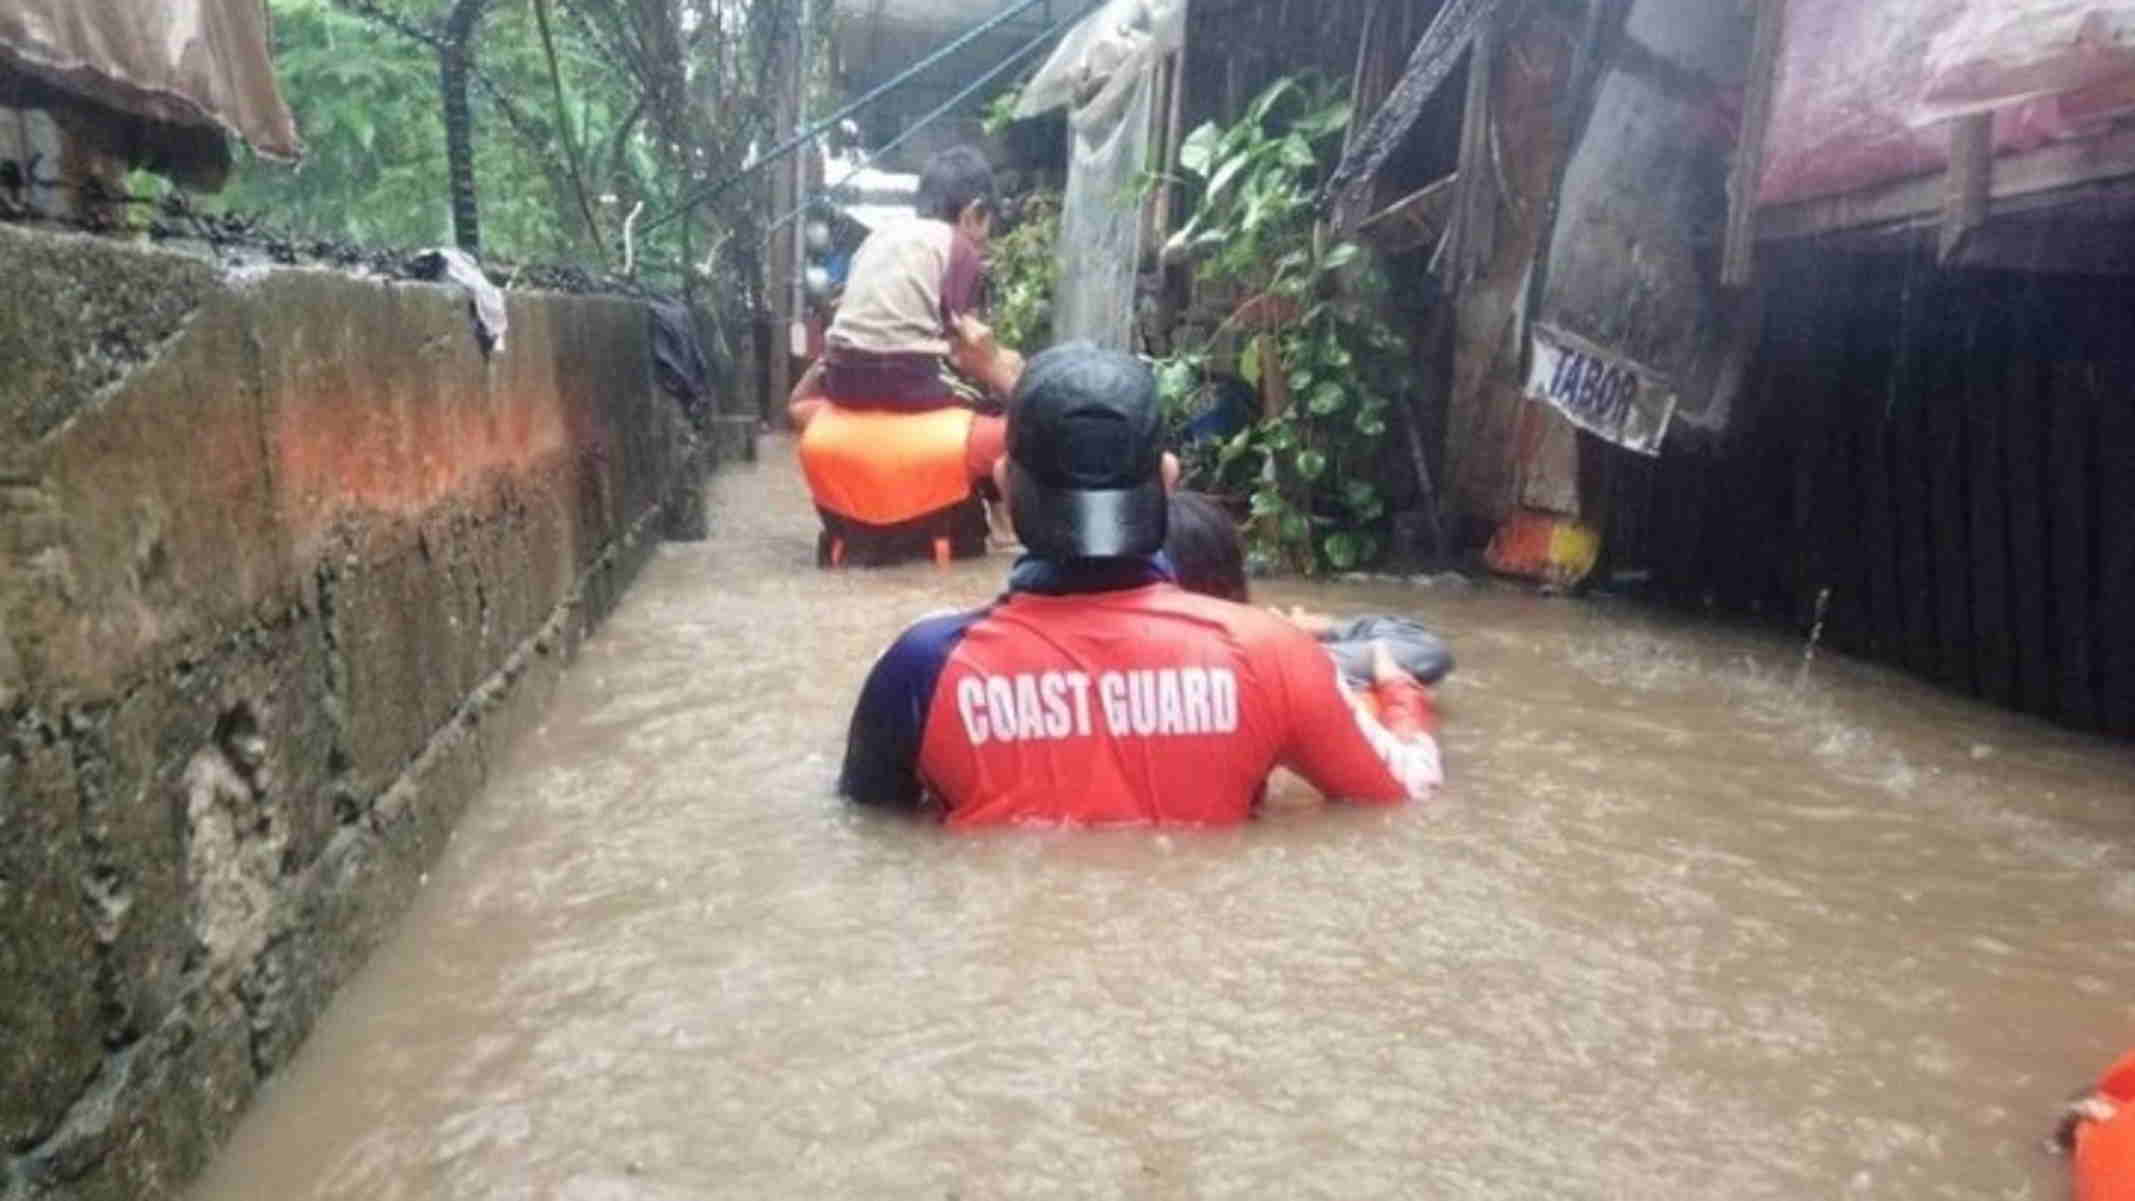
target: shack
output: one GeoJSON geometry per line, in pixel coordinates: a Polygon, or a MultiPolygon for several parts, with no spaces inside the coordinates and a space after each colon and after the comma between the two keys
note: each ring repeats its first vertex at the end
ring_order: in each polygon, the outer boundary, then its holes
{"type": "Polygon", "coordinates": [[[1665,454],[1618,495],[1613,536],[1624,554],[1651,564],[1672,594],[1726,611],[1767,615],[1809,630],[1821,616],[1827,640],[1971,693],[2080,728],[2135,736],[2135,531],[2135,355],[2124,338],[2135,222],[2135,15],[2127,5],[2079,0],[1793,0],[1761,7],[1726,252],[1728,274],[1763,310],[1756,350],[1726,438],[1688,454],[1665,454]]]}
{"type": "MultiPolygon", "coordinates": [[[[2078,0],[1451,0],[1438,2],[1203,0],[1188,7],[1181,46],[1148,66],[1151,161],[1175,165],[1181,130],[1232,119],[1275,77],[1310,69],[1348,79],[1357,114],[1324,196],[1329,232],[1373,243],[1391,268],[1394,313],[1424,383],[1403,400],[1420,446],[1387,455],[1395,517],[1428,511],[1455,554],[1492,544],[1494,567],[1652,593],[1710,612],[1756,618],[2077,728],[2135,735],[2135,382],[2120,330],[2135,251],[2135,15],[2123,4],[2078,0]],[[1550,562],[1564,529],[1578,530],[1599,561],[1550,562]]],[[[1176,331],[1223,321],[1239,298],[1204,294],[1152,253],[1174,211],[1160,188],[1142,212],[1137,346],[1161,354],[1176,331]]]]}

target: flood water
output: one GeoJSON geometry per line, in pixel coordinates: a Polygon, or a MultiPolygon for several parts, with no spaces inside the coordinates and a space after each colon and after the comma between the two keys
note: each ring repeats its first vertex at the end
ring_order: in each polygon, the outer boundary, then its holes
{"type": "Polygon", "coordinates": [[[1278,586],[1256,598],[1344,613],[1411,611],[1449,635],[1461,664],[1441,691],[1449,787],[1426,807],[1288,812],[1233,831],[959,833],[852,812],[831,796],[849,705],[874,654],[911,618],[990,597],[1006,561],[826,575],[812,567],[813,520],[785,442],[768,441],[764,463],[718,476],[710,543],[666,546],[578,662],[544,729],[476,804],[400,930],[348,986],[194,1193],[197,1198],[1572,1198],[2063,1198],[2065,1167],[2039,1150],[2062,1099],[2135,1041],[2135,753],[1973,704],[1826,652],[1802,679],[1800,644],[1613,603],[1542,598],[1507,587],[1278,586]]]}

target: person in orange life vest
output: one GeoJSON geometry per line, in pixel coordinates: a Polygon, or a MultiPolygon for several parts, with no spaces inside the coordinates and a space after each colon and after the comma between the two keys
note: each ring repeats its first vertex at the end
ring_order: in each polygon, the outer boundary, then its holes
{"type": "Polygon", "coordinates": [[[1007,453],[995,471],[1014,527],[1029,552],[1015,565],[1005,595],[977,610],[926,619],[908,628],[872,667],[852,717],[839,792],[859,804],[937,814],[949,824],[1208,825],[1235,823],[1251,816],[1272,768],[1287,765],[1328,797],[1388,805],[1432,795],[1442,780],[1438,749],[1427,729],[1428,697],[1408,675],[1391,669],[1372,684],[1380,716],[1350,703],[1347,688],[1319,643],[1277,615],[1180,589],[1162,549],[1177,461],[1161,451],[1155,376],[1134,357],[1074,343],[1032,357],[1008,405],[1007,453]]]}
{"type": "MultiPolygon", "coordinates": [[[[789,396],[788,414],[794,428],[802,432],[825,404],[876,411],[927,412],[964,403],[943,370],[951,365],[995,399],[1007,396],[1021,367],[1021,356],[994,344],[990,330],[974,320],[984,295],[984,254],[997,201],[991,168],[977,150],[962,145],[933,155],[923,167],[915,206],[917,219],[885,225],[868,236],[856,253],[820,359],[806,371],[789,396]]],[[[1001,417],[983,414],[972,422],[966,459],[982,479],[998,457],[1004,431],[1001,417]]]]}
{"type": "Polygon", "coordinates": [[[2079,1094],[2069,1104],[2054,1138],[2056,1148],[2072,1157],[2074,1201],[2135,1201],[2135,1052],[2128,1052],[2110,1065],[2095,1085],[2079,1094]]]}

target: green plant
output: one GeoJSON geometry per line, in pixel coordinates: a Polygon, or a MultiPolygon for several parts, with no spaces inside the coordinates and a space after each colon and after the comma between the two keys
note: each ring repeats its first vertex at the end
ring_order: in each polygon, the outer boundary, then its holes
{"type": "Polygon", "coordinates": [[[1226,128],[1204,123],[1180,147],[1179,166],[1200,192],[1191,215],[1166,246],[1166,257],[1190,259],[1204,291],[1244,298],[1211,335],[1158,363],[1160,387],[1180,426],[1198,403],[1226,335],[1246,338],[1235,364],[1239,376],[1277,402],[1212,451],[1205,447],[1186,456],[1190,483],[1213,491],[1249,497],[1248,545],[1257,556],[1304,571],[1353,569],[1378,557],[1387,502],[1369,473],[1388,425],[1389,395],[1405,386],[1399,339],[1376,315],[1381,276],[1355,243],[1328,244],[1313,222],[1316,185],[1350,115],[1349,104],[1316,81],[1284,78],[1256,97],[1238,122],[1226,128]]]}
{"type": "Polygon", "coordinates": [[[1015,109],[1021,95],[1023,85],[1020,83],[1004,90],[985,103],[981,112],[981,129],[989,136],[997,136],[1015,122],[1015,109]]]}
{"type": "Polygon", "coordinates": [[[1057,247],[1060,217],[1060,195],[1052,190],[1038,190],[1025,195],[1015,207],[1013,221],[989,246],[988,273],[993,294],[991,320],[1000,343],[1029,354],[1045,347],[1052,339],[1053,297],[1060,277],[1057,247]]]}

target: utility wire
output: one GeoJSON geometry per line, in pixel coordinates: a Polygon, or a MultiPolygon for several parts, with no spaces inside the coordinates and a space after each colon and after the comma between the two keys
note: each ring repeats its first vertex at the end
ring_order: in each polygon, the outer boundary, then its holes
{"type": "MultiPolygon", "coordinates": [[[[1000,75],[1027,57],[1056,34],[1104,1],[1090,0],[1080,10],[1063,17],[1010,54],[949,99],[920,118],[900,134],[869,154],[870,159],[879,158],[960,104],[1000,75]]],[[[771,223],[764,231],[767,237],[815,206],[811,203],[798,206],[771,223]]],[[[850,169],[835,183],[827,185],[823,192],[825,196],[840,189],[867,166],[863,163],[850,169]]]]}
{"type": "Polygon", "coordinates": [[[779,143],[757,160],[701,190],[666,213],[645,224],[642,232],[648,234],[789,154],[815,137],[899,87],[981,36],[1026,11],[1051,0],[1021,0],[981,23],[837,111],[779,143]]]}

